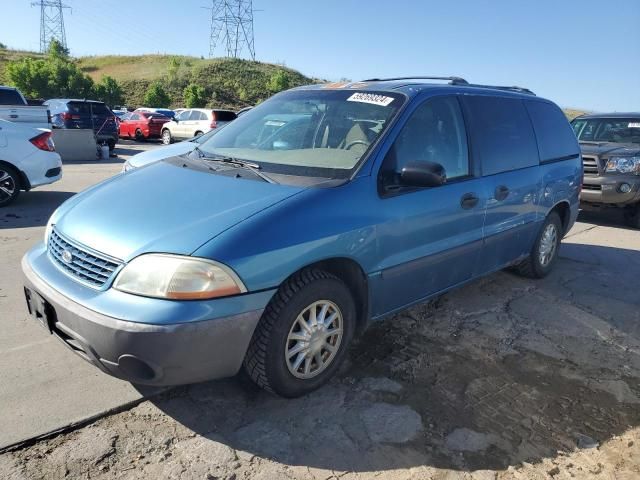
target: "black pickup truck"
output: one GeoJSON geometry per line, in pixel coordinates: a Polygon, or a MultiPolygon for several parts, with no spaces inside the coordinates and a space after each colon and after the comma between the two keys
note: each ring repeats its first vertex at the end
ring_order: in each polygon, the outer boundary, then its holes
{"type": "Polygon", "coordinates": [[[581,207],[586,209],[606,207],[615,207],[624,208],[625,219],[630,226],[640,229],[640,113],[615,113],[613,114],[596,114],[579,116],[571,122],[581,147],[584,169],[584,178],[581,195],[581,207]]]}

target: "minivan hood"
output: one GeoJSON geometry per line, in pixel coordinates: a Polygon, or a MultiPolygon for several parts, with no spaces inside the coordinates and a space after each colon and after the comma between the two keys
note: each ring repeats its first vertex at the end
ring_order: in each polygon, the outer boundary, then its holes
{"type": "Polygon", "coordinates": [[[582,154],[602,156],[602,155],[613,156],[611,155],[620,156],[635,156],[640,155],[640,145],[631,143],[596,142],[580,142],[582,154]]]}
{"type": "Polygon", "coordinates": [[[62,205],[53,218],[57,231],[71,240],[113,257],[126,261],[142,253],[161,252],[189,255],[204,243],[245,219],[303,190],[299,187],[267,183],[262,181],[215,174],[196,169],[180,167],[180,163],[161,161],[142,169],[136,169],[108,180],[73,197],[62,205]]]}

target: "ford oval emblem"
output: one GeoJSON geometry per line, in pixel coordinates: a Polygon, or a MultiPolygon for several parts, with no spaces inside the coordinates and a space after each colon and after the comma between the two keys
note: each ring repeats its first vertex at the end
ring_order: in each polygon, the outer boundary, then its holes
{"type": "Polygon", "coordinates": [[[61,257],[64,262],[68,264],[71,264],[73,260],[73,256],[71,252],[68,250],[63,250],[61,257]]]}

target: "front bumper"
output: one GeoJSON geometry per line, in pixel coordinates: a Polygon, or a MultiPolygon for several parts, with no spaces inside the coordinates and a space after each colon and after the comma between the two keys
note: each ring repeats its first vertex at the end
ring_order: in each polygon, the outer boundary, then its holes
{"type": "MultiPolygon", "coordinates": [[[[253,333],[264,307],[204,320],[189,321],[183,317],[176,319],[176,323],[145,323],[125,320],[100,313],[64,295],[50,285],[51,271],[44,269],[40,272],[35,270],[45,261],[42,247],[36,247],[23,258],[22,267],[24,275],[25,293],[31,296],[30,304],[37,304],[36,299],[45,301],[47,313],[41,320],[46,329],[77,354],[107,374],[135,383],[160,386],[193,383],[235,375],[240,368],[253,333]],[[49,281],[44,280],[38,273],[44,273],[49,281]]],[[[167,320],[162,310],[168,301],[155,299],[159,306],[158,313],[163,322],[167,320]]],[[[129,295],[148,307],[154,304],[153,300],[129,295]]],[[[60,281],[74,281],[67,277],[60,271],[60,281]]],[[[106,295],[108,292],[92,292],[93,296],[106,295]]],[[[262,304],[267,297],[263,295],[257,302],[262,304]]],[[[91,290],[78,284],[75,288],[91,290]]],[[[146,313],[153,316],[153,312],[146,308],[146,313]]],[[[57,268],[46,257],[52,268],[57,268]]],[[[215,301],[208,302],[215,307],[215,301]]],[[[217,301],[224,303],[225,298],[217,301]]]]}
{"type": "Polygon", "coordinates": [[[613,175],[609,176],[601,176],[593,177],[585,176],[583,182],[583,187],[580,196],[581,202],[592,204],[615,205],[627,205],[640,202],[640,177],[633,175],[613,175]],[[625,183],[631,186],[631,190],[625,194],[620,191],[620,186],[625,183]]]}

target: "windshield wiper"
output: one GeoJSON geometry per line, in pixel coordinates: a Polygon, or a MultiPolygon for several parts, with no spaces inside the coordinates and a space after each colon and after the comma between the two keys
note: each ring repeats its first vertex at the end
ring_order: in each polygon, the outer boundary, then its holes
{"type": "Polygon", "coordinates": [[[249,162],[233,157],[215,155],[217,156],[208,155],[198,147],[193,150],[197,150],[201,158],[210,161],[220,162],[249,170],[260,178],[269,183],[278,183],[260,171],[261,167],[259,164],[249,162]]]}

